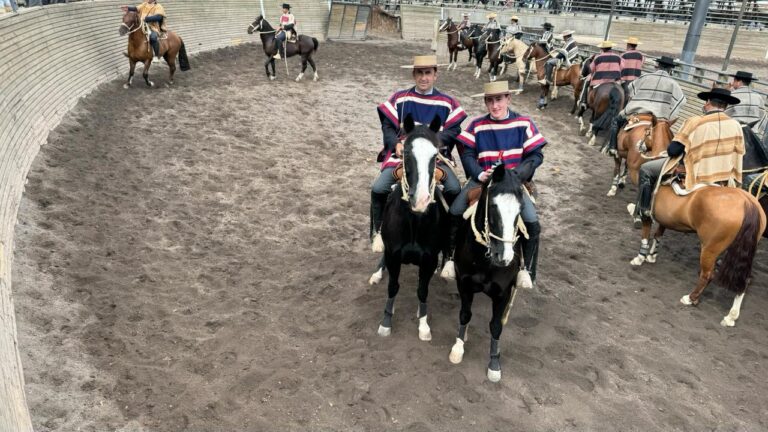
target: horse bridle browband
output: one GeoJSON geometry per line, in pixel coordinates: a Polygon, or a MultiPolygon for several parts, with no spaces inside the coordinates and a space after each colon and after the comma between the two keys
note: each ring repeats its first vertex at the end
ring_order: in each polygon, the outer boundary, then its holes
{"type": "MultiPolygon", "coordinates": [[[[407,176],[405,158],[403,158],[402,166],[403,170],[402,176],[400,180],[402,192],[402,197],[401,197],[403,201],[409,201],[408,195],[409,189],[409,184],[407,180],[407,176]]],[[[438,169],[436,161],[435,163],[435,167],[432,173],[432,180],[430,184],[430,190],[429,195],[430,199],[430,203],[435,203],[435,193],[434,193],[437,183],[436,172],[438,169]]]]}

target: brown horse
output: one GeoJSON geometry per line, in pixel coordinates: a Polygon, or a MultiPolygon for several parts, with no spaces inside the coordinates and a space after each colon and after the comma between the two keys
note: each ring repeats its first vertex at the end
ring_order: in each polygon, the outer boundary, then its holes
{"type": "Polygon", "coordinates": [[[613,157],[615,164],[613,182],[607,196],[615,196],[618,189],[623,188],[626,181],[627,171],[633,184],[638,185],[639,170],[641,165],[648,160],[657,159],[668,147],[673,137],[671,129],[673,123],[663,119],[658,119],[652,114],[631,114],[625,127],[620,130],[617,138],[618,148],[617,156],[613,157]],[[624,162],[624,170],[622,171],[622,162],[624,162]]]}
{"type": "MultiPolygon", "coordinates": [[[[147,86],[153,87],[153,82],[149,80],[149,69],[153,59],[153,52],[149,40],[150,30],[148,24],[140,20],[139,14],[134,11],[129,11],[124,14],[122,24],[119,29],[119,35],[129,34],[127,57],[130,64],[129,77],[123,88],[131,87],[136,63],[141,61],[144,65],[143,77],[147,86]]],[[[169,84],[173,84],[174,74],[176,70],[175,62],[177,54],[181,71],[186,71],[190,69],[189,63],[183,41],[175,32],[166,32],[166,38],[160,40],[160,52],[169,67],[169,84]]]]}
{"type": "MultiPolygon", "coordinates": [[[[276,77],[274,56],[278,51],[278,47],[275,41],[275,35],[276,31],[260,14],[247,30],[248,34],[253,34],[254,31],[259,32],[264,52],[267,57],[264,65],[268,78],[273,81],[276,77]],[[272,71],[270,75],[269,69],[271,64],[272,71]]],[[[294,81],[299,81],[303,78],[308,63],[312,66],[314,74],[313,81],[317,81],[318,77],[317,68],[311,54],[317,51],[319,44],[318,40],[313,37],[305,35],[298,35],[296,43],[290,42],[286,43],[285,51],[286,57],[291,57],[295,55],[300,55],[302,60],[302,68],[300,73],[294,81]]]]}
{"type": "Polygon", "coordinates": [[[611,82],[602,84],[594,88],[590,89],[587,100],[587,105],[591,112],[590,127],[587,129],[584,124],[583,117],[586,108],[582,106],[577,114],[580,125],[580,133],[586,133],[586,137],[590,138],[589,145],[595,145],[597,136],[601,131],[610,129],[610,124],[613,119],[620,111],[624,105],[624,92],[619,82],[611,82]]]}
{"type": "Polygon", "coordinates": [[[459,47],[460,32],[451,18],[447,18],[445,22],[440,26],[439,30],[440,32],[445,31],[447,36],[447,43],[449,54],[449,63],[447,70],[456,69],[457,65],[458,53],[463,50],[467,49],[469,56],[468,61],[472,60],[475,44],[481,33],[478,25],[471,25],[468,30],[467,35],[462,41],[463,47],[459,47]]]}
{"type": "MultiPolygon", "coordinates": [[[[575,113],[578,105],[578,101],[582,90],[583,82],[580,75],[581,67],[579,63],[574,63],[567,69],[559,69],[555,71],[554,84],[551,94],[549,84],[541,84],[541,93],[538,101],[537,108],[541,110],[545,109],[548,104],[547,98],[551,96],[552,101],[557,98],[558,91],[558,87],[571,85],[574,93],[574,104],[571,110],[571,114],[575,113]]],[[[523,61],[527,64],[532,58],[536,67],[537,78],[542,81],[545,77],[545,64],[550,58],[550,54],[544,43],[537,42],[532,44],[523,56],[523,61]]]]}
{"type": "MultiPolygon", "coordinates": [[[[727,289],[737,294],[730,312],[721,320],[721,325],[731,327],[738,318],[742,301],[749,279],[758,242],[766,226],[766,215],[756,198],[740,188],[708,186],[694,190],[683,196],[677,195],[669,185],[661,185],[654,199],[653,217],[659,225],[652,242],[648,242],[652,226],[652,218],[643,218],[642,240],[640,252],[630,263],[635,266],[656,262],[661,237],[667,228],[680,232],[696,232],[701,244],[699,277],[695,288],[679,300],[685,305],[697,305],[703,291],[714,277],[715,262],[724,252],[717,280],[727,289]]],[[[635,212],[631,204],[628,210],[635,212]]]]}

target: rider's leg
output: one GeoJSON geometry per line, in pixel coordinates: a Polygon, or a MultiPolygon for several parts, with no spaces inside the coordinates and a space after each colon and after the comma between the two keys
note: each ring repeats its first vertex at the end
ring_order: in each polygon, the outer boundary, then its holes
{"type": "Polygon", "coordinates": [[[580,106],[584,108],[588,107],[587,106],[587,102],[588,96],[591,86],[591,80],[587,79],[584,83],[580,97],[580,106]]]}
{"type": "Polygon", "coordinates": [[[468,208],[468,191],[481,185],[477,180],[471,179],[461,190],[452,203],[449,210],[450,218],[449,239],[449,254],[442,272],[441,276],[446,279],[451,279],[455,278],[455,271],[453,262],[457,239],[457,234],[463,219],[463,214],[468,208]]]}
{"type": "Polygon", "coordinates": [[[535,206],[527,193],[523,193],[523,203],[521,209],[521,216],[528,232],[528,238],[522,238],[522,243],[524,262],[524,269],[528,274],[532,283],[536,281],[539,243],[541,229],[535,206]]]}
{"type": "Polygon", "coordinates": [[[443,166],[445,177],[443,181],[443,192],[446,200],[449,206],[452,204],[456,196],[462,191],[461,184],[455,173],[450,169],[443,166]]]}
{"type": "Polygon", "coordinates": [[[545,64],[545,72],[543,80],[539,80],[540,85],[541,84],[546,84],[547,82],[551,82],[551,79],[550,79],[552,71],[555,65],[556,60],[554,59],[549,59],[545,64]]]}
{"type": "Polygon", "coordinates": [[[393,175],[394,167],[390,167],[382,170],[372,185],[371,195],[370,214],[371,221],[370,232],[371,238],[375,244],[377,236],[380,241],[380,232],[383,219],[383,213],[387,198],[391,192],[396,180],[393,175]]]}
{"type": "Polygon", "coordinates": [[[667,159],[663,158],[647,162],[641,165],[639,175],[637,215],[647,217],[651,217],[651,206],[654,190],[662,169],[667,159]]]}
{"type": "Polygon", "coordinates": [[[150,36],[150,42],[156,58],[160,59],[160,46],[159,42],[158,35],[155,31],[151,31],[150,36]]]}
{"type": "Polygon", "coordinates": [[[285,56],[284,49],[284,42],[286,38],[286,34],[284,30],[275,36],[275,42],[277,45],[277,53],[275,56],[276,59],[282,58],[285,56]]]}
{"type": "Polygon", "coordinates": [[[613,156],[617,156],[617,149],[618,145],[617,138],[619,131],[626,125],[627,121],[624,114],[620,113],[612,120],[610,132],[610,138],[609,143],[607,149],[607,154],[613,156]]]}

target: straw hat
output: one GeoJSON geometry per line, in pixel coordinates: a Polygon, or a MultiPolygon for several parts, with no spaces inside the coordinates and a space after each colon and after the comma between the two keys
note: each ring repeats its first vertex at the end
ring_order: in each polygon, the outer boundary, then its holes
{"type": "Polygon", "coordinates": [[[471,95],[472,98],[493,96],[502,95],[508,95],[514,93],[519,93],[516,91],[510,91],[508,81],[497,81],[493,82],[485,83],[483,87],[483,93],[471,95]]]}
{"type": "Polygon", "coordinates": [[[487,13],[486,18],[491,19],[491,18],[495,18],[497,17],[497,13],[496,12],[492,12],[488,14],[487,13]]]}
{"type": "Polygon", "coordinates": [[[599,48],[612,48],[616,45],[612,41],[606,40],[601,42],[596,46],[599,48]]]}
{"type": "Polygon", "coordinates": [[[431,68],[435,67],[446,66],[446,64],[437,64],[437,55],[427,55],[423,56],[414,56],[412,65],[404,65],[400,68],[409,69],[431,68]]]}
{"type": "Polygon", "coordinates": [[[517,16],[513,16],[509,19],[512,21],[519,21],[519,17],[517,16]]]}
{"type": "Polygon", "coordinates": [[[635,45],[640,45],[642,44],[638,38],[633,36],[631,36],[627,38],[629,39],[624,40],[625,43],[635,45]]]}
{"type": "Polygon", "coordinates": [[[565,30],[567,31],[563,31],[561,35],[563,37],[565,37],[573,35],[576,32],[573,30],[565,30]]]}

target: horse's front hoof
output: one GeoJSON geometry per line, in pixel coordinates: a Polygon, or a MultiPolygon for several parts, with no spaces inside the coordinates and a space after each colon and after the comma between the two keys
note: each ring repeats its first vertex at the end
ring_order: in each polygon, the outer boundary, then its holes
{"type": "Polygon", "coordinates": [[[431,341],[432,337],[431,333],[431,329],[427,323],[427,317],[425,316],[419,319],[419,325],[418,329],[419,335],[419,339],[423,341],[431,341]]]}
{"type": "Polygon", "coordinates": [[[607,194],[608,197],[612,197],[616,195],[617,191],[617,185],[616,187],[615,185],[611,187],[607,194]]]}
{"type": "Polygon", "coordinates": [[[272,82],[273,81],[277,78],[273,75],[270,75],[269,78],[272,82]]]}
{"type": "Polygon", "coordinates": [[[641,266],[645,261],[646,263],[646,256],[642,255],[638,255],[630,261],[630,264],[634,266],[641,266]]]}
{"type": "Polygon", "coordinates": [[[380,325],[378,329],[378,335],[382,337],[387,337],[391,335],[391,327],[385,327],[381,325],[380,325]]]}
{"type": "Polygon", "coordinates": [[[489,368],[487,371],[487,376],[489,380],[490,381],[496,383],[494,382],[499,382],[501,379],[501,370],[495,371],[489,368]]]}
{"type": "Polygon", "coordinates": [[[720,323],[722,327],[734,327],[736,322],[736,321],[729,316],[725,316],[720,323]]]}
{"type": "Polygon", "coordinates": [[[369,279],[369,285],[373,285],[377,284],[382,280],[383,276],[383,269],[379,269],[379,270],[372,274],[370,278],[369,279]]]}
{"type": "Polygon", "coordinates": [[[130,88],[130,84],[126,83],[123,86],[124,89],[126,89],[130,88]]]}
{"type": "Polygon", "coordinates": [[[317,81],[319,78],[319,76],[316,72],[314,75],[313,81],[317,81]]]}
{"type": "Polygon", "coordinates": [[[685,305],[694,306],[698,304],[698,301],[693,301],[691,300],[689,295],[685,295],[680,299],[680,303],[684,304],[685,305]]]}
{"type": "Polygon", "coordinates": [[[449,361],[453,364],[459,364],[462,362],[464,353],[464,343],[461,339],[457,338],[455,343],[452,347],[451,351],[449,355],[449,361]]]}
{"type": "Polygon", "coordinates": [[[154,87],[154,83],[152,81],[148,81],[147,84],[147,86],[151,88],[152,87],[154,87]]]}

